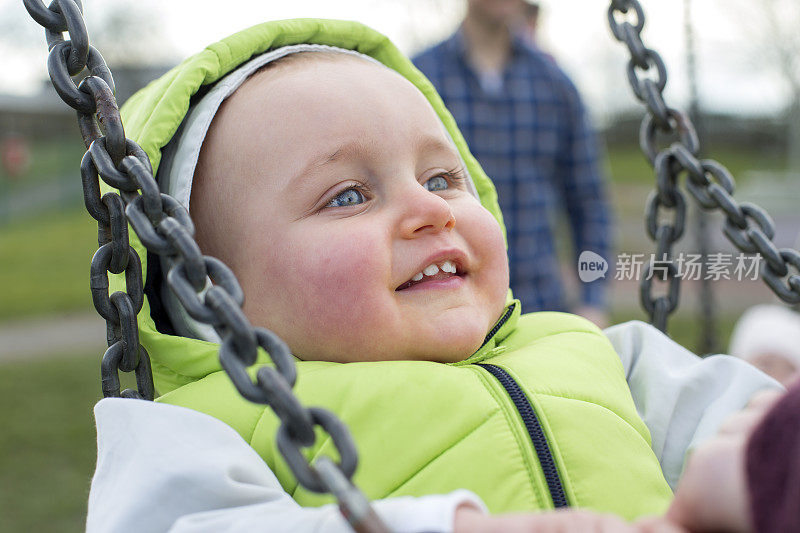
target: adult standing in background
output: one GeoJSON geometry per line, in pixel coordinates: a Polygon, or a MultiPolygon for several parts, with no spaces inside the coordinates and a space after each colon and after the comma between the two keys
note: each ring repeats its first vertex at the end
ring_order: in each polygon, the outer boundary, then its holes
{"type": "Polygon", "coordinates": [[[520,2],[521,6],[521,24],[520,29],[523,37],[528,39],[530,44],[535,45],[537,38],[537,33],[539,24],[540,6],[537,2],[523,1],[520,2]]]}
{"type": "MultiPolygon", "coordinates": [[[[599,166],[595,136],[576,88],[550,57],[537,48],[525,23],[523,0],[467,0],[467,15],[453,36],[413,58],[414,63],[432,82],[454,116],[472,151],[497,188],[508,236],[512,289],[526,312],[541,310],[568,311],[556,252],[554,230],[557,216],[565,210],[571,229],[575,258],[571,271],[577,272],[577,259],[582,251],[591,250],[610,262],[610,211],[599,166]]],[[[580,302],[571,309],[603,326],[607,325],[606,304],[606,279],[601,278],[589,283],[580,283],[580,302]]]]}

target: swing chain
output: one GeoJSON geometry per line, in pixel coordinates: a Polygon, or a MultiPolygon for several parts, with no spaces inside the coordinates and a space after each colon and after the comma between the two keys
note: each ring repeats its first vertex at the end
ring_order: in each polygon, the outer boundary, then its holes
{"type": "Polygon", "coordinates": [[[639,0],[611,0],[608,10],[608,22],[614,38],[627,46],[630,57],[627,68],[629,83],[636,98],[648,107],[640,129],[640,147],[656,172],[657,188],[648,201],[645,214],[648,233],[657,246],[655,257],[645,268],[640,287],[641,303],[655,326],[665,332],[668,315],[678,306],[680,274],[672,257],[672,245],[683,235],[686,216],[685,196],[678,186],[678,179],[685,173],[686,188],[704,210],[721,210],[725,216],[724,233],[730,242],[742,252],[757,254],[766,261],[761,266],[761,276],[775,294],[787,303],[795,304],[800,302],[800,253],[790,248],[778,249],[773,242],[775,230],[774,223],[763,208],[746,202],[740,204],[732,197],[735,187],[734,179],[724,166],[711,159],[697,160],[700,146],[695,127],[687,115],[667,105],[662,95],[668,78],[665,64],[657,52],[646,47],[641,38],[645,23],[644,13],[639,0]],[[653,296],[652,281],[657,270],[660,281],[668,283],[667,295],[653,296]],[[675,136],[678,140],[665,148],[659,148],[658,133],[675,136]],[[672,210],[671,220],[661,215],[663,210],[672,210]]]}
{"type": "MultiPolygon", "coordinates": [[[[129,245],[123,198],[115,192],[100,196],[98,169],[109,172],[126,152],[126,142],[118,113],[114,113],[113,78],[101,54],[91,47],[79,0],[54,0],[48,8],[39,0],[23,0],[27,11],[44,28],[49,49],[48,70],[56,92],[69,105],[77,110],[80,129],[87,148],[94,145],[94,140],[109,146],[114,162],[106,150],[89,150],[80,162],[86,209],[98,223],[98,249],[91,262],[90,287],[95,308],[106,321],[108,348],[103,356],[101,366],[101,382],[104,396],[154,399],[154,389],[148,353],[139,343],[136,316],[143,306],[142,270],[138,255],[129,245]],[[117,291],[109,296],[109,273],[125,275],[126,291],[117,291]],[[135,373],[137,389],[120,391],[119,371],[135,373]],[[71,79],[86,68],[93,74],[78,85],[71,79]],[[69,32],[69,40],[64,39],[63,31],[69,32]]],[[[137,156],[146,159],[143,151],[137,156]]]]}
{"type": "Polygon", "coordinates": [[[667,72],[665,64],[657,52],[646,47],[640,37],[645,24],[645,15],[638,1],[612,0],[608,10],[608,21],[613,37],[626,45],[630,53],[627,69],[628,80],[636,98],[646,104],[649,111],[642,123],[640,130],[640,142],[642,150],[656,170],[658,187],[648,198],[645,214],[647,233],[657,246],[656,253],[645,267],[640,284],[640,302],[650,317],[651,323],[661,330],[666,331],[668,317],[677,307],[679,301],[680,277],[673,256],[673,245],[684,235],[686,208],[685,196],[677,185],[677,177],[681,170],[674,157],[668,152],[660,150],[657,143],[657,133],[678,134],[680,140],[690,153],[697,153],[699,147],[694,129],[688,118],[679,111],[668,107],[664,101],[662,93],[667,84],[667,72]],[[667,286],[666,294],[654,295],[654,278],[667,286]]]}
{"type": "Polygon", "coordinates": [[[233,272],[223,262],[202,254],[194,238],[194,227],[186,209],[170,196],[160,193],[148,156],[138,144],[126,138],[113,90],[113,78],[101,55],[89,45],[79,0],[55,0],[46,8],[40,0],[22,0],[33,19],[46,28],[49,47],[48,70],[57,92],[66,103],[77,110],[81,134],[88,149],[80,162],[86,210],[98,221],[98,245],[91,264],[90,284],[94,306],[107,323],[108,348],[101,362],[103,396],[119,396],[153,400],[155,393],[148,353],[139,342],[137,318],[144,301],[142,266],[138,255],[129,242],[128,222],[148,251],[166,257],[170,266],[166,280],[192,318],[212,325],[222,339],[219,362],[244,398],[271,407],[281,421],[277,436],[277,445],[299,483],[309,491],[334,494],[346,519],[357,532],[388,532],[361,491],[351,483],[358,461],[356,449],[347,427],[332,413],[320,408],[304,408],[292,391],[296,378],[296,366],[287,346],[277,335],[265,329],[252,327],[241,308],[245,297],[233,272]],[[311,464],[302,450],[317,443],[317,425],[330,438],[340,463],[324,458],[311,464]],[[275,367],[261,366],[254,381],[246,369],[257,361],[259,347],[266,351],[275,367]],[[137,391],[120,391],[119,371],[136,373],[137,391]],[[117,291],[109,296],[109,274],[124,274],[126,291],[117,291]],[[77,87],[71,78],[88,67],[89,75],[77,87]],[[120,191],[101,194],[99,179],[120,191]],[[63,31],[68,31],[72,40],[63,40],[63,31]]]}

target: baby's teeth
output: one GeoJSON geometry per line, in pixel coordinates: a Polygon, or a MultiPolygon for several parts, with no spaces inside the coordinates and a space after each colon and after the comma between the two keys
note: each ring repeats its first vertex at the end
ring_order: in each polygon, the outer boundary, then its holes
{"type": "Polygon", "coordinates": [[[420,272],[420,273],[415,274],[411,279],[416,282],[416,281],[420,281],[423,277],[423,273],[420,272]]]}
{"type": "Polygon", "coordinates": [[[428,266],[423,270],[424,274],[428,276],[432,276],[438,273],[439,272],[439,268],[437,265],[433,264],[428,266]]]}
{"type": "Polygon", "coordinates": [[[456,273],[456,269],[454,264],[449,261],[446,261],[442,264],[441,269],[442,271],[450,273],[456,273]]]}

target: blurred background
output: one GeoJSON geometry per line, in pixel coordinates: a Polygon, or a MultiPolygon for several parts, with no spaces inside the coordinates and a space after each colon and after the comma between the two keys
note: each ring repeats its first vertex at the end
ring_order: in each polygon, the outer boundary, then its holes
{"type": "MultiPolygon", "coordinates": [[[[46,74],[46,48],[43,31],[26,13],[21,0],[0,0],[0,214],[0,405],[0,531],[82,531],[95,448],[91,407],[99,398],[99,361],[104,349],[104,324],[93,310],[88,286],[89,261],[96,247],[96,224],[83,209],[79,165],[83,150],[74,114],[53,92],[46,74]]],[[[663,56],[670,75],[664,97],[672,107],[698,109],[702,156],[717,159],[729,168],[737,180],[736,198],[764,206],[776,221],[778,247],[797,246],[800,223],[800,5],[794,0],[686,0],[670,2],[642,0],[647,19],[643,40],[663,56]]],[[[465,0],[297,0],[287,3],[229,0],[223,3],[201,0],[83,0],[91,43],[103,54],[114,75],[120,101],[191,53],[257,21],[295,17],[316,17],[360,20],[387,35],[410,56],[450,35],[463,17],[465,0]]],[[[616,252],[652,254],[655,248],[645,233],[643,217],[645,199],[654,186],[654,176],[638,146],[638,129],[644,110],[631,94],[626,78],[627,51],[609,35],[606,17],[607,3],[594,0],[542,0],[537,41],[574,80],[585,100],[605,150],[605,164],[616,215],[616,252]]],[[[683,282],[680,308],[670,321],[669,330],[674,339],[701,354],[711,345],[724,352],[734,321],[749,305],[777,301],[761,281],[718,280],[711,284],[712,294],[700,297],[699,282],[683,282]],[[711,302],[715,317],[712,329],[701,317],[700,300],[711,302]]],[[[638,282],[616,280],[612,286],[612,322],[647,318],[639,306],[638,282]]],[[[710,215],[710,251],[734,253],[721,231],[721,217],[710,215]]],[[[692,222],[677,251],[695,251],[697,239],[692,222]]],[[[576,272],[565,245],[564,278],[574,281],[576,272]]]]}

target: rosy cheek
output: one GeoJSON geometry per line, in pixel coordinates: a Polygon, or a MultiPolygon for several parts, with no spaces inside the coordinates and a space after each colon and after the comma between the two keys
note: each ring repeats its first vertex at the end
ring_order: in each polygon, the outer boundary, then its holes
{"type": "Polygon", "coordinates": [[[369,233],[354,231],[333,235],[329,234],[305,248],[304,257],[296,274],[301,283],[298,287],[301,293],[301,300],[307,302],[309,317],[321,331],[341,334],[341,329],[349,324],[363,325],[376,318],[376,302],[385,286],[384,279],[390,268],[386,256],[369,233]]]}
{"type": "Polygon", "coordinates": [[[476,205],[472,205],[460,217],[456,214],[457,226],[461,222],[460,231],[467,241],[476,263],[478,275],[477,280],[487,298],[492,311],[497,311],[504,305],[509,282],[508,261],[501,229],[492,215],[486,210],[476,205]]]}
{"type": "Polygon", "coordinates": [[[501,230],[498,224],[494,218],[489,212],[482,208],[477,208],[469,214],[470,216],[461,218],[463,230],[467,235],[474,252],[483,260],[499,265],[506,262],[506,252],[501,230]]]}

